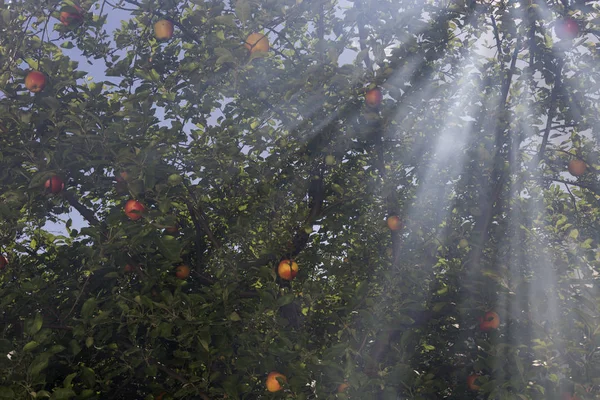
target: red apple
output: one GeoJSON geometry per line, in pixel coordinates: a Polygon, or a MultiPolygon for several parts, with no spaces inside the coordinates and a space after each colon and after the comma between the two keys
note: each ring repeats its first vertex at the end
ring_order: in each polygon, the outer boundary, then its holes
{"type": "Polygon", "coordinates": [[[0,255],[0,270],[3,270],[8,264],[8,260],[2,255],[0,255]]]}
{"type": "Polygon", "coordinates": [[[137,220],[141,218],[146,209],[144,205],[138,201],[133,199],[131,199],[127,201],[127,202],[124,209],[126,215],[132,220],[137,220]]]}
{"type": "Polygon", "coordinates": [[[154,24],[154,28],[155,36],[157,40],[168,40],[172,38],[174,31],[174,27],[172,22],[168,20],[163,19],[158,21],[154,24]]]}
{"type": "Polygon", "coordinates": [[[32,71],[28,73],[25,79],[25,87],[30,91],[34,93],[41,92],[45,88],[47,81],[46,76],[42,72],[36,71],[32,71]]]}
{"type": "Polygon", "coordinates": [[[55,175],[48,179],[45,183],[45,189],[51,193],[56,194],[60,193],[64,188],[64,183],[61,178],[55,175]]]}
{"type": "Polygon", "coordinates": [[[581,160],[577,159],[574,159],[569,162],[568,166],[568,170],[570,174],[577,177],[582,175],[586,172],[587,166],[585,162],[581,160]]]}
{"type": "Polygon", "coordinates": [[[499,316],[496,312],[490,311],[483,316],[479,318],[479,329],[484,332],[487,332],[498,328],[500,324],[499,316]]]}
{"type": "Polygon", "coordinates": [[[367,91],[365,96],[365,100],[366,104],[370,107],[375,108],[381,105],[383,99],[383,95],[380,88],[374,88],[367,91]]]}
{"type": "Polygon", "coordinates": [[[396,231],[402,228],[402,223],[399,217],[395,215],[393,215],[387,218],[387,224],[389,229],[393,231],[396,231]]]}
{"type": "Polygon", "coordinates": [[[467,376],[467,385],[470,390],[474,391],[478,391],[480,387],[480,386],[475,383],[479,376],[475,374],[474,374],[467,376]]]}
{"type": "Polygon", "coordinates": [[[83,21],[83,11],[81,7],[76,5],[69,6],[63,7],[60,13],[59,19],[61,23],[65,26],[78,25],[83,21]]]}
{"type": "Polygon", "coordinates": [[[579,27],[578,23],[574,18],[568,17],[563,18],[556,21],[555,30],[556,36],[560,39],[567,40],[571,40],[576,38],[579,34],[579,27]]]}

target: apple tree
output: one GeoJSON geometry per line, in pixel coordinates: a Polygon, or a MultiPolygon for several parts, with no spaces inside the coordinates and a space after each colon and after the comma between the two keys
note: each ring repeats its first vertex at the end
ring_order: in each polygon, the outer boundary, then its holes
{"type": "Polygon", "coordinates": [[[13,399],[439,399],[600,399],[599,185],[599,5],[596,1],[490,0],[227,0],[5,1],[0,5],[0,292],[0,398],[13,399]]]}

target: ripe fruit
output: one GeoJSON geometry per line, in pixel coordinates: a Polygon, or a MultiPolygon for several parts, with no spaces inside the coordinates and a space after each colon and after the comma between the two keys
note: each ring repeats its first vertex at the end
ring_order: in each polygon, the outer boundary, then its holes
{"type": "Polygon", "coordinates": [[[171,235],[179,233],[178,232],[178,227],[175,225],[171,226],[169,226],[165,228],[165,232],[171,234],[171,235]]]}
{"type": "Polygon", "coordinates": [[[484,332],[488,332],[488,331],[496,329],[499,327],[500,323],[499,315],[495,312],[489,310],[484,316],[479,318],[479,329],[484,332]]]}
{"type": "Polygon", "coordinates": [[[337,389],[337,393],[343,393],[350,385],[348,383],[344,382],[339,385],[337,389]]]}
{"type": "Polygon", "coordinates": [[[585,162],[581,160],[577,159],[574,159],[569,162],[568,166],[568,170],[571,175],[576,176],[580,176],[584,174],[587,168],[587,166],[585,162]]]}
{"type": "Polygon", "coordinates": [[[579,34],[579,26],[576,20],[570,17],[566,17],[556,21],[555,30],[556,35],[559,39],[570,40],[575,39],[579,34]]]}
{"type": "Polygon", "coordinates": [[[154,25],[154,30],[155,36],[157,40],[168,40],[172,38],[174,30],[173,22],[164,19],[157,21],[154,25]]]}
{"type": "Polygon", "coordinates": [[[480,386],[475,383],[477,379],[479,376],[474,374],[467,376],[467,385],[470,390],[474,391],[478,391],[480,387],[480,386]]]}
{"type": "Polygon", "coordinates": [[[263,34],[259,33],[253,33],[248,36],[244,45],[251,53],[258,52],[268,52],[270,48],[269,42],[267,36],[263,34]]]}
{"type": "Polygon", "coordinates": [[[325,161],[327,165],[334,165],[336,162],[335,156],[331,155],[327,155],[325,158],[325,161]]]}
{"type": "Polygon", "coordinates": [[[116,179],[117,183],[121,183],[127,181],[129,177],[128,178],[128,173],[125,171],[123,171],[119,173],[120,174],[115,176],[115,181],[116,179]]]}
{"type": "Polygon", "coordinates": [[[383,99],[383,95],[380,88],[374,88],[367,91],[365,97],[365,101],[367,105],[368,106],[374,108],[378,107],[381,103],[383,99]]]}
{"type": "Polygon", "coordinates": [[[190,268],[186,265],[181,265],[176,268],[175,273],[176,277],[183,280],[183,279],[187,279],[190,275],[190,268]]]}
{"type": "Polygon", "coordinates": [[[289,260],[283,260],[279,263],[278,270],[278,274],[280,277],[282,279],[290,281],[295,278],[297,274],[299,269],[298,265],[295,261],[289,260]]]}
{"type": "Polygon", "coordinates": [[[399,217],[395,215],[393,215],[387,218],[387,225],[391,231],[396,231],[402,228],[402,223],[399,217]]]}
{"type": "Polygon", "coordinates": [[[42,91],[45,87],[47,82],[46,77],[42,72],[36,71],[32,71],[28,73],[25,79],[25,87],[30,91],[34,93],[38,93],[42,91]]]}
{"type": "Polygon", "coordinates": [[[61,23],[65,26],[76,25],[80,24],[83,20],[83,12],[82,8],[77,5],[67,6],[62,9],[60,13],[59,19],[61,23]]]}
{"type": "Polygon", "coordinates": [[[64,183],[60,177],[56,176],[52,176],[52,177],[48,179],[45,183],[45,189],[51,193],[56,194],[60,193],[64,188],[64,183]]]}
{"type": "Polygon", "coordinates": [[[138,201],[133,199],[131,199],[126,202],[124,210],[126,215],[132,220],[137,220],[141,218],[146,209],[144,205],[138,201]]]}
{"type": "Polygon", "coordinates": [[[166,392],[162,392],[156,396],[155,399],[156,400],[162,400],[163,398],[166,394],[166,392]]]}
{"type": "Polygon", "coordinates": [[[572,395],[569,393],[563,393],[562,396],[563,400],[580,400],[579,397],[572,395]]]}
{"type": "Polygon", "coordinates": [[[124,268],[124,272],[129,273],[130,273],[135,271],[135,267],[134,266],[130,264],[126,264],[126,266],[124,268]]]}
{"type": "Polygon", "coordinates": [[[288,382],[287,381],[286,377],[282,374],[274,371],[270,373],[269,372],[266,382],[266,386],[268,391],[271,392],[276,392],[282,389],[281,385],[277,379],[278,378],[284,382],[288,382]]]}
{"type": "Polygon", "coordinates": [[[2,270],[7,266],[8,262],[8,260],[2,255],[0,255],[0,270],[2,270]]]}

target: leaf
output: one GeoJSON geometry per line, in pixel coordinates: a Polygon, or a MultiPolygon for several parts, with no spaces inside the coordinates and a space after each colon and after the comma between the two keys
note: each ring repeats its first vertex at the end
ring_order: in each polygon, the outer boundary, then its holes
{"type": "Polygon", "coordinates": [[[25,324],[25,329],[26,333],[32,336],[36,334],[42,327],[43,323],[43,318],[41,314],[37,313],[35,317],[32,319],[27,320],[25,324]]]}
{"type": "Polygon", "coordinates": [[[89,299],[85,301],[81,309],[81,316],[86,319],[90,318],[94,312],[96,308],[96,302],[95,298],[89,298],[89,299]]]}
{"type": "Polygon", "coordinates": [[[294,298],[294,294],[287,294],[277,299],[277,306],[280,307],[284,306],[293,302],[294,298]]]}
{"type": "Polygon", "coordinates": [[[87,386],[88,388],[92,388],[94,387],[96,383],[96,379],[94,371],[90,368],[86,367],[82,367],[81,370],[82,374],[81,378],[83,382],[83,384],[87,386]]]}
{"type": "Polygon", "coordinates": [[[68,388],[72,386],[72,381],[77,375],[77,373],[71,373],[65,378],[63,382],[63,386],[64,388],[68,388]]]}
{"type": "Polygon", "coordinates": [[[10,388],[5,386],[0,386],[0,398],[4,398],[11,399],[11,400],[16,398],[15,395],[14,391],[10,388]]]}
{"type": "Polygon", "coordinates": [[[33,360],[28,369],[29,373],[33,376],[36,376],[40,374],[48,365],[49,359],[49,354],[47,353],[41,353],[33,360]]]}
{"type": "Polygon", "coordinates": [[[235,5],[235,14],[244,25],[250,20],[251,16],[251,10],[249,2],[245,0],[238,0],[235,5]]]}
{"type": "Polygon", "coordinates": [[[76,396],[76,394],[72,389],[68,388],[58,388],[52,393],[51,400],[62,400],[69,399],[75,396],[76,396]]]}
{"type": "Polygon", "coordinates": [[[39,346],[39,343],[36,341],[30,341],[23,347],[23,351],[26,352],[27,352],[31,351],[39,346]]]}

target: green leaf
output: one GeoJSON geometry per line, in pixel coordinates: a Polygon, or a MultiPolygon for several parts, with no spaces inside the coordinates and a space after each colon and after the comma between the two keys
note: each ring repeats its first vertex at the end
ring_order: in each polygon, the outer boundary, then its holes
{"type": "Polygon", "coordinates": [[[0,398],[4,398],[13,400],[13,399],[17,398],[15,396],[14,390],[9,387],[4,386],[0,386],[0,398]]]}
{"type": "Polygon", "coordinates": [[[23,347],[23,351],[26,352],[27,352],[31,351],[39,346],[39,343],[36,341],[30,341],[23,347]]]}
{"type": "Polygon", "coordinates": [[[46,368],[47,368],[49,361],[49,356],[51,356],[47,353],[41,353],[32,361],[28,369],[29,373],[33,376],[37,376],[38,375],[46,368]]]}
{"type": "Polygon", "coordinates": [[[293,302],[295,297],[295,295],[293,294],[287,294],[277,299],[277,306],[280,307],[284,306],[293,302]]]}
{"type": "Polygon", "coordinates": [[[235,5],[235,14],[244,25],[250,20],[251,16],[251,10],[249,2],[246,0],[238,0],[235,5]]]}
{"type": "Polygon", "coordinates": [[[59,389],[55,389],[53,393],[52,392],[51,400],[64,400],[69,399],[76,396],[76,394],[72,389],[68,388],[57,388],[59,389]]]}
{"type": "Polygon", "coordinates": [[[32,336],[36,334],[42,327],[43,323],[43,318],[41,314],[37,313],[35,317],[32,319],[27,320],[25,324],[25,329],[26,333],[32,336]]]}
{"type": "Polygon", "coordinates": [[[89,319],[93,314],[96,308],[96,299],[92,297],[92,298],[87,299],[84,303],[81,309],[81,314],[82,318],[87,319],[89,319]]]}
{"type": "Polygon", "coordinates": [[[96,382],[95,372],[90,368],[86,367],[81,367],[82,376],[81,376],[83,384],[89,388],[93,388],[95,386],[96,382]]]}
{"type": "Polygon", "coordinates": [[[70,388],[72,385],[72,381],[77,375],[77,373],[71,373],[64,379],[63,383],[63,387],[66,388],[70,388]]]}

